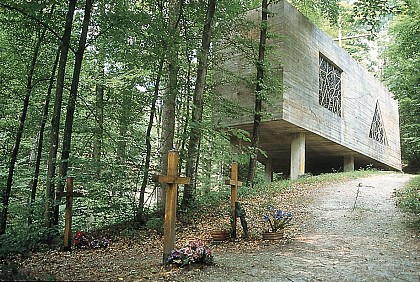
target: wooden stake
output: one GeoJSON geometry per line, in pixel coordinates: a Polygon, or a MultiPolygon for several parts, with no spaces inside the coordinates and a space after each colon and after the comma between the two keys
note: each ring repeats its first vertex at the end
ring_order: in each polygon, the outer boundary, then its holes
{"type": "Polygon", "coordinates": [[[168,164],[167,175],[160,175],[154,178],[156,181],[167,184],[166,192],[165,209],[164,227],[163,258],[163,264],[166,265],[168,264],[168,259],[172,250],[174,249],[175,241],[175,229],[176,217],[177,195],[177,188],[178,184],[188,184],[190,181],[190,179],[185,177],[179,177],[177,174],[179,158],[179,154],[176,150],[171,150],[168,154],[168,164]]]}
{"type": "Polygon", "coordinates": [[[68,177],[66,180],[66,192],[58,192],[57,194],[57,198],[66,197],[66,210],[65,219],[64,238],[64,242],[63,251],[71,251],[72,219],[72,215],[73,197],[82,197],[83,193],[73,192],[73,177],[68,177]]]}
{"type": "Polygon", "coordinates": [[[232,219],[231,226],[231,238],[236,238],[236,226],[237,218],[236,211],[235,213],[236,208],[235,204],[237,200],[237,187],[240,187],[242,184],[242,182],[238,181],[238,164],[237,162],[233,162],[231,166],[231,178],[230,180],[226,180],[225,184],[230,185],[231,185],[231,215],[232,219]]]}

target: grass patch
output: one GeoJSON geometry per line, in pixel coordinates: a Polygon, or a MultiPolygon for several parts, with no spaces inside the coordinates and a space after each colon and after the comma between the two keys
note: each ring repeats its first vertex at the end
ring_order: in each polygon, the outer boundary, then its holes
{"type": "Polygon", "coordinates": [[[396,192],[396,196],[398,205],[404,210],[410,212],[412,212],[418,215],[420,215],[420,175],[419,175],[409,181],[403,188],[396,192]]]}
{"type": "MultiPolygon", "coordinates": [[[[254,214],[263,214],[268,205],[280,207],[278,201],[282,200],[278,195],[286,191],[292,192],[307,186],[308,190],[330,183],[336,183],[368,176],[380,172],[372,169],[349,172],[328,173],[315,176],[309,175],[305,175],[295,180],[285,179],[276,181],[257,184],[253,187],[243,186],[237,189],[238,199],[246,210],[247,217],[251,217],[254,214]]],[[[212,191],[198,198],[194,206],[189,209],[182,212],[185,225],[189,222],[184,218],[190,218],[199,217],[204,213],[209,218],[218,218],[217,223],[222,226],[229,226],[230,210],[230,186],[226,185],[221,189],[217,191],[212,191]]],[[[288,208],[282,206],[281,208],[288,208]]]]}
{"type": "Polygon", "coordinates": [[[376,170],[361,170],[357,171],[349,172],[331,173],[323,174],[315,176],[309,175],[305,175],[295,180],[281,180],[256,186],[254,188],[246,187],[239,189],[239,195],[242,197],[249,198],[258,197],[275,192],[280,192],[286,189],[292,189],[296,186],[303,185],[313,186],[317,186],[328,183],[337,183],[337,182],[350,180],[374,174],[379,172],[376,170]]]}
{"type": "MultiPolygon", "coordinates": [[[[295,180],[281,180],[269,183],[259,184],[252,187],[243,186],[238,189],[238,197],[245,199],[250,199],[280,192],[286,189],[292,189],[297,186],[301,185],[316,186],[322,185],[328,183],[337,183],[337,182],[350,180],[378,173],[379,171],[372,169],[361,170],[350,172],[328,173],[315,176],[309,175],[305,175],[295,180]]],[[[211,206],[217,206],[230,201],[230,189],[228,185],[226,185],[226,189],[219,191],[212,191],[198,199],[196,203],[196,207],[211,206]]]]}

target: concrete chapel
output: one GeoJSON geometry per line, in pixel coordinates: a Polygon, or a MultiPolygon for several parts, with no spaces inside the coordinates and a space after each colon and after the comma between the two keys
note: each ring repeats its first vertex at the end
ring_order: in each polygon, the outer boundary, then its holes
{"type": "MultiPolygon", "coordinates": [[[[258,160],[265,165],[267,178],[271,178],[272,172],[281,172],[293,179],[307,172],[315,173],[336,170],[350,171],[360,167],[372,166],[380,169],[401,170],[400,135],[398,105],[392,94],[371,74],[329,37],[286,1],[277,1],[269,5],[269,32],[277,35],[266,43],[275,50],[266,56],[283,89],[270,94],[272,103],[263,105],[265,112],[270,114],[263,116],[259,146],[267,155],[260,154],[258,160]]],[[[221,117],[222,123],[226,128],[238,128],[251,132],[253,127],[254,91],[256,85],[245,85],[244,78],[253,79],[256,74],[255,66],[245,59],[245,55],[239,49],[227,48],[228,59],[223,62],[222,70],[219,74],[221,81],[217,91],[226,101],[239,104],[243,109],[231,118],[221,117]],[[240,74],[241,79],[235,79],[226,73],[240,74]]],[[[245,15],[250,19],[260,22],[261,10],[252,10],[245,15]]],[[[242,35],[258,40],[259,29],[242,35]]],[[[244,142],[232,135],[230,142],[238,147],[244,142]]]]}

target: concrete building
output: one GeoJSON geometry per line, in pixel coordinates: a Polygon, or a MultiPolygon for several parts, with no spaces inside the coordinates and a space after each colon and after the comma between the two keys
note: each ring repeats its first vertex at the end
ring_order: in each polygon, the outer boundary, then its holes
{"type": "MultiPolygon", "coordinates": [[[[336,170],[348,171],[369,165],[382,169],[401,170],[400,138],[398,105],[392,94],[371,74],[359,64],[327,35],[319,29],[289,3],[285,1],[277,1],[269,6],[269,33],[275,36],[268,41],[267,60],[270,64],[271,76],[277,79],[277,89],[268,93],[271,102],[263,104],[265,113],[262,123],[259,148],[263,150],[267,156],[261,155],[257,158],[265,165],[268,178],[273,172],[281,172],[293,179],[307,172],[315,173],[336,170]]],[[[233,118],[222,117],[222,124],[228,128],[238,128],[251,132],[253,127],[254,92],[255,84],[248,84],[256,75],[256,68],[239,49],[231,47],[225,49],[226,57],[219,75],[221,85],[216,89],[227,103],[237,104],[240,109],[233,118]]],[[[251,31],[235,33],[249,39],[259,40],[259,29],[251,31]]],[[[261,10],[252,10],[245,16],[258,22],[261,16],[261,10]]],[[[232,135],[231,144],[240,145],[245,143],[232,135]]]]}

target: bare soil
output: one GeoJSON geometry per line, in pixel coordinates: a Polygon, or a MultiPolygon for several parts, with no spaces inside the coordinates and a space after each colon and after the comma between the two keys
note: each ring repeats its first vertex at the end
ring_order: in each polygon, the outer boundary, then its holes
{"type": "Polygon", "coordinates": [[[420,281],[420,235],[416,229],[410,229],[408,224],[414,220],[412,215],[401,212],[396,205],[393,197],[394,191],[400,189],[412,176],[400,173],[385,172],[358,179],[316,187],[302,186],[290,191],[268,196],[295,212],[294,225],[286,231],[286,238],[278,241],[263,241],[260,237],[261,226],[256,223],[261,216],[251,211],[262,202],[244,202],[244,206],[250,210],[247,214],[252,238],[214,244],[209,239],[209,231],[215,223],[214,217],[221,212],[216,209],[205,218],[197,218],[186,222],[181,219],[177,231],[178,242],[199,238],[212,244],[215,264],[210,266],[194,266],[182,269],[161,266],[162,254],[161,236],[143,231],[136,233],[137,240],[120,240],[113,242],[108,249],[76,251],[69,253],[54,251],[42,253],[34,253],[32,257],[19,262],[23,271],[32,277],[43,280],[52,279],[74,281],[258,281],[420,281]]]}
{"type": "Polygon", "coordinates": [[[399,211],[396,207],[392,194],[412,177],[408,175],[392,173],[382,173],[369,177],[327,186],[317,191],[311,204],[304,209],[308,216],[302,225],[302,235],[293,239],[287,244],[271,244],[262,250],[248,252],[234,251],[222,253],[216,256],[217,265],[189,276],[190,281],[351,281],[420,281],[420,255],[419,234],[407,228],[406,223],[410,221],[410,216],[399,211]]]}

